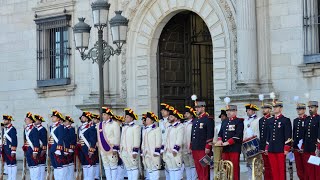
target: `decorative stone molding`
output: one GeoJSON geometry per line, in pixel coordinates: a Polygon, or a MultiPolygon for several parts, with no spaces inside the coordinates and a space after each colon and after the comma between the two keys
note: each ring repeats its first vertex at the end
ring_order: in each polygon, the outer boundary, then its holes
{"type": "Polygon", "coordinates": [[[127,47],[125,44],[122,49],[121,66],[121,93],[120,95],[122,99],[126,99],[127,95],[127,79],[126,74],[127,76],[126,69],[126,51],[127,47]]]}
{"type": "Polygon", "coordinates": [[[50,16],[67,13],[69,12],[73,12],[74,10],[75,2],[76,4],[75,0],[40,0],[37,5],[36,7],[32,8],[32,9],[37,17],[43,17],[50,16]]]}
{"type": "Polygon", "coordinates": [[[320,76],[320,63],[316,63],[312,64],[302,64],[298,66],[298,67],[303,74],[303,77],[306,78],[316,77],[320,76]]]}
{"type": "Polygon", "coordinates": [[[62,86],[58,86],[42,87],[36,88],[34,89],[38,95],[39,98],[55,97],[60,96],[73,96],[75,95],[74,90],[75,90],[77,86],[75,84],[71,84],[71,85],[62,86]]]}
{"type": "Polygon", "coordinates": [[[142,0],[122,0],[121,2],[122,10],[126,13],[124,14],[128,17],[133,17],[135,14],[137,10],[137,7],[144,1],[142,0]]]}
{"type": "MultiPolygon", "coordinates": [[[[235,84],[237,81],[238,68],[237,53],[237,28],[236,23],[235,16],[233,13],[232,8],[235,9],[235,4],[233,4],[231,8],[230,5],[229,6],[228,0],[220,0],[218,1],[220,6],[223,11],[224,14],[227,19],[228,28],[232,31],[230,31],[230,36],[232,44],[231,43],[232,53],[233,51],[231,58],[232,64],[232,68],[231,66],[232,71],[231,78],[233,83],[231,84],[235,84]]],[[[232,87],[233,89],[236,87],[232,87]]],[[[235,2],[231,2],[233,3],[235,2]]]]}

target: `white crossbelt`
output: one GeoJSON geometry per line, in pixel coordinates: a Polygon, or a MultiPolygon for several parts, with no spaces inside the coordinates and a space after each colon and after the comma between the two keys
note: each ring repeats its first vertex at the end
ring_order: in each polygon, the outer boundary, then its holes
{"type": "Polygon", "coordinates": [[[31,129],[27,130],[28,129],[25,129],[25,133],[26,139],[27,140],[29,145],[32,149],[33,151],[34,149],[34,148],[33,144],[30,139],[29,136],[29,135],[31,131],[31,129]]]}
{"type": "Polygon", "coordinates": [[[4,135],[6,138],[6,139],[12,143],[12,139],[8,134],[8,133],[11,129],[13,127],[10,127],[10,128],[4,131],[4,135]]]}
{"type": "Polygon", "coordinates": [[[83,133],[87,130],[89,129],[87,128],[83,128],[85,129],[82,129],[79,133],[80,138],[82,139],[88,148],[89,149],[90,149],[90,145],[86,138],[85,138],[83,133]]]}
{"type": "Polygon", "coordinates": [[[54,127],[51,129],[51,135],[56,143],[58,144],[58,139],[54,133],[54,132],[58,126],[54,127]]]}

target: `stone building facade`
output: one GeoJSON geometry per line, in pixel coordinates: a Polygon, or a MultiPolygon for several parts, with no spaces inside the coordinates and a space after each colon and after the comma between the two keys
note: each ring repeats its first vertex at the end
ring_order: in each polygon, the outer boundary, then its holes
{"type": "MultiPolygon", "coordinates": [[[[274,91],[279,99],[284,101],[284,114],[291,118],[296,117],[293,96],[300,96],[300,102],[306,102],[305,93],[309,93],[312,100],[320,100],[320,83],[319,35],[317,22],[318,0],[119,0],[108,0],[111,4],[109,19],[113,17],[115,10],[122,10],[124,16],[129,19],[128,39],[120,56],[111,58],[104,68],[105,90],[105,103],[121,115],[124,107],[131,107],[139,114],[149,110],[158,112],[160,101],[185,103],[191,103],[189,98],[194,92],[212,103],[211,112],[217,118],[220,109],[224,107],[223,97],[230,96],[232,103],[239,105],[239,116],[245,116],[244,104],[249,102],[258,103],[258,95],[262,93],[269,99],[268,94],[274,91]],[[175,24],[172,19],[179,23],[179,18],[196,19],[204,23],[201,33],[193,32],[200,24],[185,23],[186,30],[172,30],[175,24]],[[205,72],[202,63],[199,69],[201,76],[194,72],[196,62],[202,58],[209,61],[210,69],[205,72]],[[179,37],[183,33],[190,33],[186,41],[179,41],[179,37]],[[191,41],[196,34],[201,34],[204,41],[191,41]],[[210,47],[208,51],[197,50],[197,46],[210,47]],[[170,51],[179,50],[179,45],[184,52],[178,55],[170,51]],[[190,46],[184,46],[182,42],[190,42],[190,46]],[[190,59],[182,63],[178,61],[182,59],[190,59]],[[200,89],[191,84],[201,85],[200,89]],[[163,63],[169,64],[161,68],[163,63]],[[178,32],[178,37],[173,36],[178,32]]],[[[24,116],[28,111],[41,114],[50,122],[50,111],[56,109],[77,119],[82,110],[98,111],[98,66],[89,61],[82,61],[79,53],[74,47],[72,28],[78,21],[78,17],[85,17],[88,24],[92,24],[91,4],[93,0],[0,0],[0,84],[0,112],[4,114],[12,114],[15,119],[15,125],[22,131],[24,116]]],[[[92,27],[90,41],[90,48],[97,39],[97,30],[92,27]]],[[[105,31],[105,40],[111,40],[110,32],[105,31]]],[[[22,133],[18,133],[19,139],[22,140],[22,133]]]]}

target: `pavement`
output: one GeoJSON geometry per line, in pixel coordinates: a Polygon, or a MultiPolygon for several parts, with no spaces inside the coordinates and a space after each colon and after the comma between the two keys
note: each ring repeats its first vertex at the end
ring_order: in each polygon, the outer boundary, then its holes
{"type": "MultiPolygon", "coordinates": [[[[245,162],[241,162],[240,167],[240,179],[242,180],[246,180],[250,179],[248,177],[248,173],[247,175],[248,167],[247,169],[246,164],[245,162]]],[[[22,176],[22,161],[18,161],[18,168],[17,179],[23,179],[21,178],[22,176]]],[[[293,179],[296,180],[300,179],[298,178],[296,172],[295,165],[293,162],[293,167],[294,175],[293,179]]],[[[165,172],[163,171],[161,171],[160,176],[160,180],[165,180],[165,172]]],[[[26,179],[29,179],[29,172],[27,169],[27,174],[26,179]]],[[[287,173],[287,179],[289,179],[289,176],[290,178],[288,171],[287,173]]],[[[4,179],[7,179],[6,175],[5,177],[4,175],[4,179]]],[[[288,167],[288,162],[287,164],[287,169],[288,167]]],[[[104,177],[103,179],[105,179],[104,177]]]]}

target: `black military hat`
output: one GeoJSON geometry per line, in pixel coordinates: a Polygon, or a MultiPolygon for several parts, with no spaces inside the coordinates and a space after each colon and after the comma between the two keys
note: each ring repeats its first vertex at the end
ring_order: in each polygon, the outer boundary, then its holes
{"type": "Polygon", "coordinates": [[[35,121],[35,119],[31,112],[29,112],[26,114],[26,118],[28,118],[32,120],[34,123],[35,121]]]}
{"type": "Polygon", "coordinates": [[[147,114],[142,114],[141,120],[143,121],[146,120],[147,116],[147,114]]]}
{"type": "Polygon", "coordinates": [[[64,120],[64,118],[62,114],[56,110],[53,110],[52,113],[51,117],[55,116],[61,119],[62,120],[64,120]]]}
{"type": "Polygon", "coordinates": [[[115,116],[114,115],[111,109],[110,109],[106,107],[102,107],[102,113],[105,113],[111,116],[115,116]]]}
{"type": "Polygon", "coordinates": [[[221,109],[221,112],[219,116],[220,119],[222,115],[225,115],[227,118],[227,114],[225,109],[221,109]]]}
{"type": "Polygon", "coordinates": [[[281,101],[277,101],[273,103],[273,107],[283,107],[283,102],[281,101]]]}
{"type": "Polygon", "coordinates": [[[227,105],[226,107],[226,111],[233,111],[231,110],[237,111],[237,106],[235,105],[227,105]]]}
{"type": "Polygon", "coordinates": [[[7,114],[3,115],[3,120],[7,120],[14,121],[12,116],[10,115],[5,115],[7,114]]]}
{"type": "Polygon", "coordinates": [[[146,117],[147,118],[149,118],[153,121],[159,122],[159,120],[158,116],[157,116],[152,112],[147,112],[146,117]]]}
{"type": "Polygon", "coordinates": [[[267,108],[272,109],[272,105],[267,103],[265,103],[260,107],[263,109],[267,108]]]}
{"type": "Polygon", "coordinates": [[[100,115],[92,113],[92,115],[91,113],[92,119],[100,119],[100,115]]]}
{"type": "Polygon", "coordinates": [[[195,99],[194,105],[195,103],[195,107],[206,107],[206,102],[204,100],[198,99],[196,101],[195,99]]]}
{"type": "Polygon", "coordinates": [[[70,122],[73,123],[74,123],[73,117],[72,119],[71,116],[67,115],[65,116],[65,120],[70,122]]]}
{"type": "Polygon", "coordinates": [[[181,113],[180,114],[178,110],[171,106],[169,109],[170,115],[172,115],[181,120],[183,119],[183,115],[181,113]]]}
{"type": "Polygon", "coordinates": [[[125,111],[125,115],[127,115],[131,116],[134,120],[138,120],[138,116],[136,115],[132,109],[128,108],[126,108],[125,111]]]}
{"type": "Polygon", "coordinates": [[[167,111],[171,111],[169,109],[170,107],[171,106],[165,103],[161,103],[160,105],[161,107],[161,111],[163,109],[167,111]]]}
{"type": "Polygon", "coordinates": [[[42,122],[45,122],[45,119],[41,116],[37,114],[34,115],[35,120],[38,120],[42,122]]]}
{"type": "Polygon", "coordinates": [[[79,118],[81,120],[82,115],[83,116],[87,118],[88,118],[89,122],[90,121],[92,120],[92,116],[90,112],[86,111],[85,110],[79,118]]]}
{"type": "Polygon", "coordinates": [[[260,109],[254,104],[246,104],[245,106],[246,110],[250,109],[254,111],[258,111],[260,109]]]}
{"type": "Polygon", "coordinates": [[[197,116],[197,114],[195,110],[193,110],[195,109],[189,106],[185,106],[185,112],[189,112],[191,114],[195,117],[197,116]]]}

